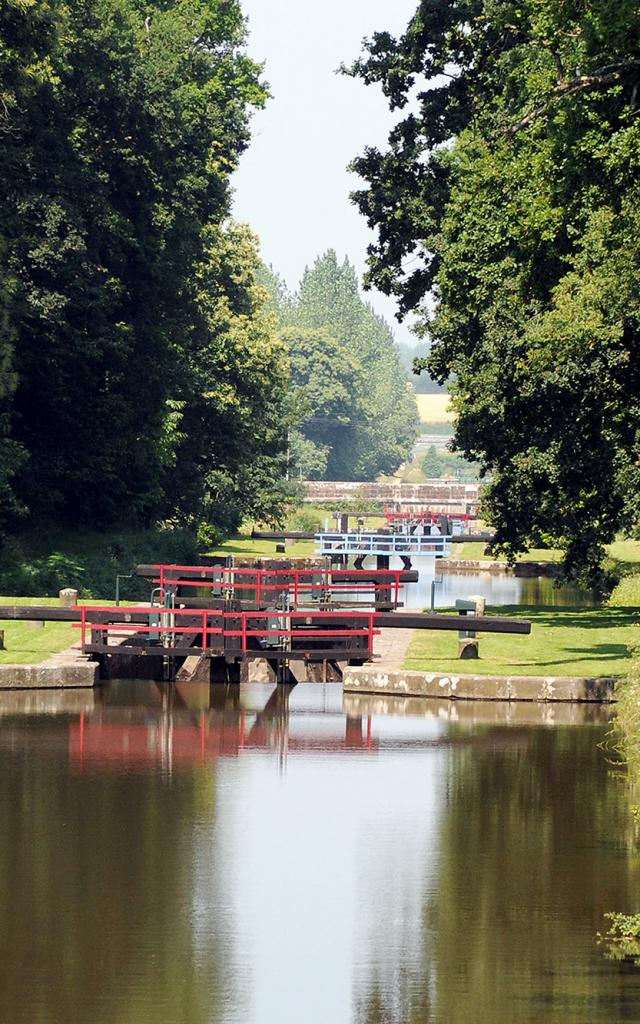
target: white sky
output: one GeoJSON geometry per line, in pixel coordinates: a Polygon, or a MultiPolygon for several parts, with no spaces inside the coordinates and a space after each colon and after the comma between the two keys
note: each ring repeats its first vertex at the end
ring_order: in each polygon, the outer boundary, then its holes
{"type": "MultiPolygon", "coordinates": [[[[361,276],[365,269],[366,247],[374,236],[347,196],[361,181],[346,170],[346,165],[368,145],[384,146],[393,121],[381,89],[334,73],[343,61],[346,65],[359,55],[363,38],[380,29],[400,35],[417,7],[417,0],[280,0],[243,0],[242,7],[249,20],[249,53],[253,59],[266,62],[265,75],[273,97],[265,110],[256,115],[253,124],[253,140],[234,179],[236,193],[234,217],[249,223],[261,238],[263,258],[286,280],[290,288],[296,287],[306,266],[330,247],[336,249],[339,259],[347,255],[361,276]]],[[[416,343],[406,325],[397,324],[395,302],[374,291],[365,296],[392,325],[398,339],[416,343]]]]}

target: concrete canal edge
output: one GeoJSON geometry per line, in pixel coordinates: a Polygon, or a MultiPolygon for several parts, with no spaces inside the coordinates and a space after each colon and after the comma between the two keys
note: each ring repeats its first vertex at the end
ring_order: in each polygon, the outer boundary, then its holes
{"type": "Polygon", "coordinates": [[[385,671],[377,666],[345,667],[343,678],[343,692],[394,696],[487,701],[579,702],[615,703],[615,679],[607,677],[552,677],[530,676],[498,676],[409,671],[385,671]]]}
{"type": "Polygon", "coordinates": [[[99,664],[82,655],[78,645],[67,650],[53,655],[44,662],[33,664],[0,664],[0,690],[24,690],[92,688],[99,684],[99,664]]]}

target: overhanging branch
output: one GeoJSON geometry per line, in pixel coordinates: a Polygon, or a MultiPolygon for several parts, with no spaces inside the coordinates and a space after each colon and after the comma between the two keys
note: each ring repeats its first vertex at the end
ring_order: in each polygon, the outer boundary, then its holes
{"type": "Polygon", "coordinates": [[[633,68],[640,68],[640,60],[631,60],[601,67],[588,75],[581,75],[567,81],[559,83],[553,90],[549,98],[543,103],[530,112],[518,122],[507,129],[508,134],[513,134],[527,127],[549,110],[555,101],[563,97],[613,84],[617,81],[622,73],[633,68]]]}

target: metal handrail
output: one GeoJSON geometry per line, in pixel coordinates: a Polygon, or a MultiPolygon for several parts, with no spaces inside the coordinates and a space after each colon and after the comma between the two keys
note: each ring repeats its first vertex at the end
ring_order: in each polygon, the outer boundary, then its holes
{"type": "Polygon", "coordinates": [[[450,553],[451,535],[423,535],[390,533],[386,534],[374,533],[321,533],[314,535],[320,554],[399,554],[426,554],[440,556],[450,553]]]}

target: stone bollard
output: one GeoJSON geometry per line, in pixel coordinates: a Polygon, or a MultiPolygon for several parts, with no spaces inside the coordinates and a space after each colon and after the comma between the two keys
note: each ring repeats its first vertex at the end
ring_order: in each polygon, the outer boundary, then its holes
{"type": "Polygon", "coordinates": [[[78,594],[77,589],[69,588],[65,588],[59,591],[59,601],[61,606],[66,607],[72,607],[77,604],[78,594]]]}
{"type": "Polygon", "coordinates": [[[467,637],[466,638],[458,640],[458,658],[462,660],[469,659],[479,659],[479,644],[477,638],[467,637]]]}

